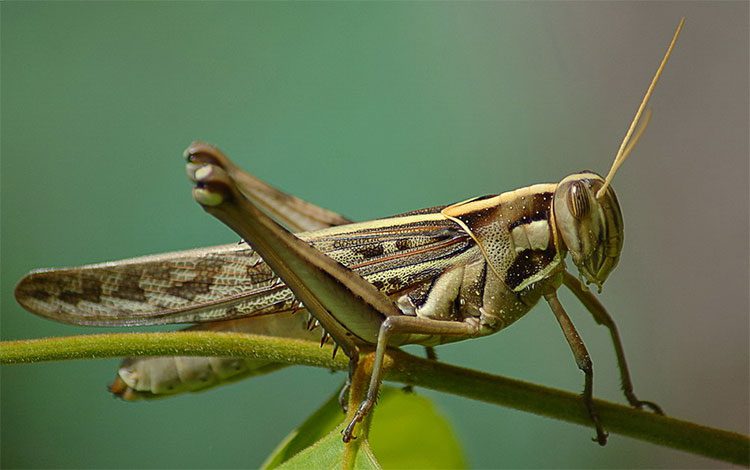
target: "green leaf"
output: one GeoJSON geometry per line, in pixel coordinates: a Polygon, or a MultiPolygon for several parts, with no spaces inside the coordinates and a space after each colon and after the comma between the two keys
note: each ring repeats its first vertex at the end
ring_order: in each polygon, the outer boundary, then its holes
{"type": "Polygon", "coordinates": [[[261,468],[270,470],[277,467],[305,449],[317,442],[337,428],[343,421],[344,415],[338,402],[338,394],[336,392],[317,410],[310,416],[296,429],[291,432],[273,451],[263,464],[261,468]]]}
{"type": "MultiPolygon", "coordinates": [[[[360,447],[355,460],[355,468],[459,468],[466,468],[466,460],[450,424],[436,410],[430,399],[390,387],[384,387],[376,407],[369,439],[358,443],[360,447]]],[[[263,465],[264,469],[283,468],[335,468],[341,466],[345,448],[340,435],[344,417],[338,403],[337,395],[333,395],[328,401],[280,443],[263,465]]]]}
{"type": "Polygon", "coordinates": [[[384,387],[376,407],[369,439],[373,451],[383,468],[466,468],[467,464],[463,451],[450,423],[438,411],[429,398],[390,387],[384,387]]]}
{"type": "MultiPolygon", "coordinates": [[[[327,469],[343,468],[345,447],[353,444],[346,444],[342,441],[341,434],[338,429],[334,429],[322,439],[311,446],[303,450],[293,457],[280,465],[278,469],[289,470],[298,469],[302,470],[322,468],[327,469]]],[[[370,449],[367,439],[359,443],[359,451],[356,456],[353,468],[357,470],[380,470],[381,468],[370,449]]]]}

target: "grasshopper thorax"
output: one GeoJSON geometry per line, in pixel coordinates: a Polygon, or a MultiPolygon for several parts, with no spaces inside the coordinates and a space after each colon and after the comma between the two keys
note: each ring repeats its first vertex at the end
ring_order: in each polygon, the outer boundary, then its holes
{"type": "Polygon", "coordinates": [[[582,172],[568,176],[557,185],[553,200],[553,214],[555,226],[579,271],[580,277],[589,284],[594,283],[601,291],[601,286],[618,263],[623,243],[623,221],[620,207],[613,189],[609,185],[598,198],[597,194],[606,182],[603,177],[591,172],[582,172]]]}

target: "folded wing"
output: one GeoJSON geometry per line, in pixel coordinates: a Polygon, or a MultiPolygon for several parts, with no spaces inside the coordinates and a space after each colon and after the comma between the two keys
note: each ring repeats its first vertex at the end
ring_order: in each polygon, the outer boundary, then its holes
{"type": "Polygon", "coordinates": [[[169,323],[193,323],[246,316],[251,314],[291,309],[293,300],[291,294],[259,257],[246,245],[234,244],[76,267],[33,271],[20,281],[15,292],[18,302],[29,311],[61,322],[85,325],[115,326],[122,325],[149,325],[169,323]]]}
{"type": "MultiPolygon", "coordinates": [[[[115,326],[210,322],[294,310],[297,306],[294,295],[253,250],[245,244],[231,244],[78,267],[33,271],[20,281],[15,292],[18,302],[29,311],[60,322],[84,325],[115,326]]],[[[395,295],[430,281],[451,267],[467,263],[479,255],[472,241],[456,224],[431,215],[426,216],[406,214],[389,219],[337,227],[299,234],[301,238],[359,274],[388,295],[395,295]]]]}

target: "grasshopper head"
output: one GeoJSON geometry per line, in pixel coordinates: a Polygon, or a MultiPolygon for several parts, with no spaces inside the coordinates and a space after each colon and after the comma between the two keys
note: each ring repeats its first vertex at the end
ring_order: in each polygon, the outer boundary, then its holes
{"type": "Polygon", "coordinates": [[[585,278],[586,282],[596,284],[600,291],[603,283],[618,263],[623,243],[623,221],[618,201],[611,186],[606,187],[603,193],[597,197],[597,193],[604,187],[605,181],[601,176],[590,172],[583,172],[568,176],[558,184],[554,194],[553,211],[556,227],[563,241],[569,251],[582,279],[585,278]]]}
{"type": "Polygon", "coordinates": [[[673,36],[669,46],[655,74],[619,148],[606,179],[592,172],[582,172],[568,176],[559,183],[555,191],[552,210],[557,230],[579,271],[580,277],[588,283],[595,283],[600,290],[603,283],[618,263],[623,243],[623,223],[621,211],[616,196],[610,184],[619,168],[631,152],[648,125],[651,115],[650,111],[645,109],[656,84],[670,56],[684,23],[683,17],[673,36]]]}

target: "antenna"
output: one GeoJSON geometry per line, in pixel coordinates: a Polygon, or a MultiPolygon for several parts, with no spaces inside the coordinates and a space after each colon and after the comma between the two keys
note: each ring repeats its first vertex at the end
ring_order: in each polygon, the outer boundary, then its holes
{"type": "Polygon", "coordinates": [[[619,148],[612,165],[605,179],[605,183],[599,190],[596,195],[597,199],[601,198],[605,193],[613,178],[617,170],[625,160],[632,150],[644,131],[650,119],[651,112],[647,111],[643,124],[638,129],[634,136],[632,136],[640,120],[644,110],[663,71],[670,56],[685,22],[684,16],[680,21],[664,56],[647,90],[641,103],[619,148]]]}

